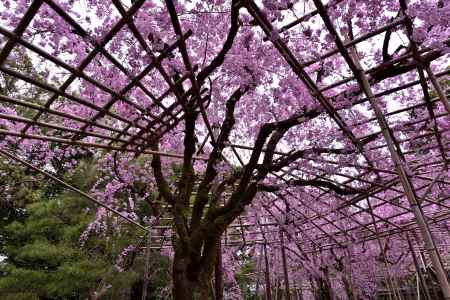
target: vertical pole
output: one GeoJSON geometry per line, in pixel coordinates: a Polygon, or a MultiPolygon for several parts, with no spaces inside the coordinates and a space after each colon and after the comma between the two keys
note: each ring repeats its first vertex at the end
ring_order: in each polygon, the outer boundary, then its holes
{"type": "Polygon", "coordinates": [[[367,202],[372,221],[374,227],[377,240],[379,249],[383,257],[383,267],[384,265],[383,272],[383,276],[386,282],[386,287],[388,291],[389,289],[388,298],[392,300],[392,297],[391,292],[393,292],[396,299],[397,297],[393,283],[392,277],[390,275],[389,269],[387,264],[387,260],[384,251],[382,243],[379,234],[379,232],[375,217],[374,215],[372,206],[370,202],[369,197],[366,198],[367,202]]]}
{"type": "Polygon", "coordinates": [[[274,300],[279,300],[278,297],[278,280],[276,277],[274,280],[274,287],[273,285],[274,291],[274,300]]]}
{"type": "MultiPolygon", "coordinates": [[[[419,257],[422,264],[423,269],[424,269],[427,276],[428,280],[431,284],[431,287],[432,299],[439,299],[436,289],[432,281],[432,275],[429,270],[428,272],[427,262],[426,258],[423,252],[420,249],[419,253],[419,257]]],[[[425,283],[426,281],[426,277],[424,277],[425,279],[425,283]]],[[[416,239],[417,241],[417,237],[415,237],[416,239]]],[[[427,286],[428,288],[428,283],[427,286]]]]}
{"type": "Polygon", "coordinates": [[[223,290],[224,285],[223,278],[222,262],[221,239],[219,239],[217,251],[217,255],[214,275],[215,273],[215,299],[218,300],[222,300],[224,299],[223,290]]]}
{"type": "MultiPolygon", "coordinates": [[[[352,300],[357,299],[357,295],[356,292],[357,292],[354,287],[353,280],[352,267],[351,254],[349,248],[349,244],[350,246],[349,242],[346,246],[346,252],[348,264],[348,272],[349,277],[348,279],[351,290],[351,299],[348,300],[352,300]]],[[[345,273],[346,273],[345,271],[344,275],[345,277],[345,273]]],[[[345,270],[345,267],[344,268],[345,270]]]]}
{"type": "Polygon", "coordinates": [[[282,256],[283,270],[284,274],[285,294],[285,298],[286,300],[290,300],[291,298],[289,287],[289,280],[287,267],[286,252],[285,253],[284,238],[283,232],[284,231],[280,230],[281,251],[282,256]]]}
{"type": "MultiPolygon", "coordinates": [[[[410,252],[413,259],[413,261],[417,274],[419,281],[418,279],[418,284],[420,283],[421,286],[425,297],[425,300],[431,300],[431,297],[428,290],[428,286],[427,286],[425,281],[420,267],[418,262],[408,233],[407,234],[407,240],[410,252]]],[[[418,296],[419,298],[419,294],[418,292],[418,296]]]]}
{"type": "Polygon", "coordinates": [[[208,286],[210,294],[210,296],[213,298],[211,299],[216,299],[216,293],[214,284],[214,280],[212,278],[209,282],[208,286]]]}
{"type": "Polygon", "coordinates": [[[398,278],[394,278],[395,285],[396,291],[398,295],[398,297],[400,300],[404,300],[404,297],[403,292],[399,283],[399,279],[398,278]]]}
{"type": "MultiPolygon", "coordinates": [[[[262,263],[262,251],[258,254],[256,269],[256,282],[255,295],[257,298],[260,292],[261,271],[262,267],[261,265],[262,263]]],[[[262,247],[261,249],[262,250],[262,247]]]]}
{"type": "Polygon", "coordinates": [[[255,294],[256,298],[258,296],[260,291],[259,292],[260,288],[260,282],[259,278],[260,280],[259,275],[260,273],[258,272],[256,276],[257,282],[256,280],[255,294]]]}
{"type": "Polygon", "coordinates": [[[147,234],[146,250],[145,257],[145,263],[144,278],[142,290],[142,300],[147,300],[148,288],[149,283],[150,279],[150,267],[151,247],[151,230],[149,226],[147,234]]]}
{"type": "Polygon", "coordinates": [[[304,299],[303,296],[303,286],[301,281],[299,284],[300,285],[299,290],[299,300],[303,300],[304,299]]]}
{"type": "Polygon", "coordinates": [[[265,263],[265,272],[266,290],[266,300],[272,300],[271,290],[270,273],[269,263],[267,255],[267,247],[266,243],[263,244],[263,248],[265,263]]]}

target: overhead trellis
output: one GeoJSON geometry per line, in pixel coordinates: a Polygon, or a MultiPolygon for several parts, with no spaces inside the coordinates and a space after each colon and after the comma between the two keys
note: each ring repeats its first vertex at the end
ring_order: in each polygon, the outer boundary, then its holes
{"type": "MultiPolygon", "coordinates": [[[[275,158],[269,177],[278,185],[259,184],[259,188],[264,194],[263,214],[243,214],[234,220],[222,238],[222,246],[281,245],[287,240],[300,242],[313,251],[346,247],[350,243],[355,244],[395,236],[406,241],[408,232],[421,237],[435,270],[445,298],[450,300],[450,285],[433,235],[441,223],[450,219],[450,197],[447,193],[434,197],[429,194],[435,185],[448,186],[450,182],[447,173],[449,150],[448,129],[439,128],[436,120],[449,117],[450,105],[446,88],[439,80],[450,74],[448,69],[434,72],[429,65],[439,60],[448,62],[448,56],[442,49],[417,45],[413,38],[413,22],[407,14],[407,1],[400,0],[401,13],[390,22],[358,37],[340,35],[328,13],[329,5],[313,0],[316,9],[277,29],[254,1],[233,1],[235,11],[245,11],[252,17],[256,30],[262,31],[261,38],[274,47],[320,107],[294,116],[297,127],[325,117],[351,142],[353,150],[316,148],[311,150],[283,147],[274,150],[268,142],[261,151],[272,151],[275,158]],[[313,59],[300,57],[282,36],[313,17],[320,17],[334,44],[333,48],[313,59]],[[390,33],[403,28],[410,44],[408,51],[367,69],[360,60],[357,47],[370,39],[390,33]],[[347,77],[325,85],[316,83],[308,68],[331,57],[339,57],[349,70],[347,77]],[[414,91],[418,86],[421,90],[413,104],[386,112],[377,100],[404,91],[414,91]],[[303,201],[302,196],[289,191],[288,186],[307,186],[315,190],[314,201],[327,207],[327,197],[338,197],[339,205],[323,210],[303,201]],[[401,76],[414,71],[419,78],[381,90],[375,86],[382,80],[401,76]],[[360,104],[368,104],[370,117],[350,124],[342,115],[357,109],[360,104]],[[412,114],[419,109],[427,110],[426,118],[416,118],[401,126],[392,126],[390,121],[407,113],[412,114]],[[305,210],[277,206],[277,202],[287,196],[296,199],[305,210]],[[358,161],[336,162],[331,155],[358,153],[358,161]],[[353,128],[370,125],[373,131],[364,136],[357,136],[353,128]],[[320,164],[344,166],[347,171],[329,172],[320,164]],[[315,166],[315,170],[295,168],[298,161],[307,161],[315,166]],[[341,104],[337,99],[340,89],[354,100],[341,104]],[[416,134],[414,125],[430,124],[423,133],[416,134]],[[379,168],[379,161],[390,160],[392,168],[379,168]],[[380,213],[384,206],[394,208],[391,215],[380,213]],[[382,149],[387,157],[374,157],[373,152],[382,149]],[[319,232],[314,240],[308,238],[308,230],[319,232]],[[439,207],[438,212],[426,213],[427,207],[439,207]],[[296,227],[295,234],[285,228],[289,225],[296,227]],[[428,174],[430,167],[434,168],[437,176],[428,174]],[[280,214],[274,215],[274,206],[280,214]],[[352,84],[352,90],[345,91],[352,84]]],[[[34,0],[13,30],[0,26],[0,33],[5,41],[0,53],[0,72],[44,90],[48,97],[43,104],[4,94],[0,95],[0,101],[6,105],[33,111],[31,116],[0,112],[0,119],[23,125],[18,132],[1,126],[0,135],[4,138],[13,136],[15,144],[0,150],[2,155],[32,168],[36,168],[14,153],[24,140],[41,140],[56,144],[132,154],[136,157],[143,155],[157,155],[183,162],[185,154],[157,149],[154,144],[163,137],[173,134],[174,129],[185,121],[188,99],[197,98],[196,106],[204,125],[204,139],[198,142],[191,160],[208,162],[210,158],[201,151],[208,142],[214,146],[219,138],[208,118],[207,108],[212,94],[206,80],[212,72],[191,64],[189,42],[192,31],[183,31],[173,1],[166,1],[167,9],[177,40],[156,53],[134,22],[134,18],[146,1],[137,0],[127,9],[120,0],[111,0],[120,15],[116,23],[99,39],[93,37],[54,0],[34,0]],[[89,44],[90,50],[78,65],[74,66],[22,37],[44,3],[70,26],[73,32],[89,44]],[[69,75],[58,86],[23,73],[8,64],[8,58],[18,46],[64,70],[69,75]],[[126,27],[149,60],[139,72],[130,72],[126,64],[109,52],[107,46],[126,27]],[[100,56],[128,79],[128,83],[119,89],[98,80],[86,70],[100,56]],[[77,80],[83,80],[108,96],[103,105],[96,104],[90,99],[72,92],[77,80]],[[96,112],[88,119],[59,109],[54,104],[67,101],[96,112]],[[163,66],[173,55],[181,58],[185,70],[175,79],[163,66]],[[160,76],[168,87],[161,95],[155,94],[144,79],[148,76],[160,76]],[[134,120],[124,117],[113,108],[121,103],[136,112],[134,120]],[[78,122],[81,126],[74,128],[47,121],[45,116],[53,116],[61,120],[78,122]],[[145,106],[127,95],[137,88],[151,104],[145,106]]],[[[223,158],[231,164],[246,166],[249,156],[256,148],[237,142],[227,141],[224,147],[230,150],[223,158]]],[[[172,248],[172,240],[162,235],[152,234],[148,249],[172,248]]],[[[131,222],[136,222],[91,196],[83,195],[131,222]]],[[[169,230],[173,226],[156,224],[152,229],[169,230]]],[[[48,173],[43,172],[76,192],[80,192],[48,173]]],[[[171,210],[171,205],[164,202],[160,207],[171,210]]],[[[414,242],[415,248],[422,248],[421,243],[414,242]]],[[[335,6],[343,1],[331,1],[335,6]]]]}

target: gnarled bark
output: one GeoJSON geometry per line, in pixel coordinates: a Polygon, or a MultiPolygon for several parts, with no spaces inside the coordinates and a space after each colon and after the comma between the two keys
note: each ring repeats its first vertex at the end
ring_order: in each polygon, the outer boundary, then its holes
{"type": "Polygon", "coordinates": [[[205,253],[185,252],[182,247],[176,247],[174,256],[172,273],[173,281],[173,296],[175,300],[196,300],[211,299],[210,281],[216,260],[216,255],[213,253],[213,259],[203,260],[205,253]]]}
{"type": "Polygon", "coordinates": [[[209,290],[207,282],[203,282],[198,276],[195,271],[189,267],[193,264],[188,257],[180,253],[175,253],[173,264],[173,295],[175,300],[186,300],[209,299],[209,290]]]}

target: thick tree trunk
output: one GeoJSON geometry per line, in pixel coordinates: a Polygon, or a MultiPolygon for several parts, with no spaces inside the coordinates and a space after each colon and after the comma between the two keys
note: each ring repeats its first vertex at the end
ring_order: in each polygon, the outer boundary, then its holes
{"type": "Polygon", "coordinates": [[[174,300],[199,300],[210,299],[210,290],[209,281],[202,277],[199,272],[200,266],[196,266],[192,267],[192,263],[190,259],[185,255],[181,253],[175,253],[173,264],[173,271],[172,275],[173,281],[173,294],[174,300]]]}

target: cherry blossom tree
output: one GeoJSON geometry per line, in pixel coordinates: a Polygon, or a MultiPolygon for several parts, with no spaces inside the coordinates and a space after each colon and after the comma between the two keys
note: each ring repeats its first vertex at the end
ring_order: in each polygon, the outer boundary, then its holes
{"type": "MultiPolygon", "coordinates": [[[[149,228],[170,216],[170,230],[165,233],[171,247],[167,254],[173,257],[173,298],[178,299],[208,299],[213,273],[225,273],[230,297],[240,297],[232,278],[234,254],[252,250],[260,271],[272,267],[272,276],[283,282],[286,300],[290,297],[289,281],[312,285],[316,299],[373,297],[380,282],[372,275],[383,273],[388,280],[416,272],[402,231],[423,228],[414,221],[427,216],[442,218],[422,231],[422,238],[445,219],[439,214],[447,207],[447,150],[450,107],[442,78],[448,74],[450,1],[417,0],[411,1],[374,0],[288,1],[211,0],[191,1],[3,0],[0,16],[2,93],[0,110],[1,146],[32,162],[36,166],[53,170],[73,168],[82,156],[96,157],[101,174],[91,192],[102,204],[149,228]],[[220,244],[236,222],[240,222],[244,248],[220,244]],[[32,85],[37,91],[31,96],[3,89],[11,77],[18,78],[22,86],[32,85]],[[153,209],[145,219],[135,213],[135,207],[144,203],[153,209]],[[262,240],[272,255],[265,265],[260,244],[262,240]],[[25,60],[34,65],[34,72],[25,72],[19,67],[25,60]],[[259,233],[245,232],[242,219],[259,233]],[[162,202],[167,210],[158,214],[162,202]]],[[[121,227],[119,219],[113,221],[103,206],[83,236],[99,233],[108,226],[121,227]]],[[[449,282],[441,277],[441,285],[444,291],[449,282]]],[[[430,256],[435,265],[437,255],[436,248],[430,256]]],[[[448,237],[435,235],[436,244],[448,237]]]]}

